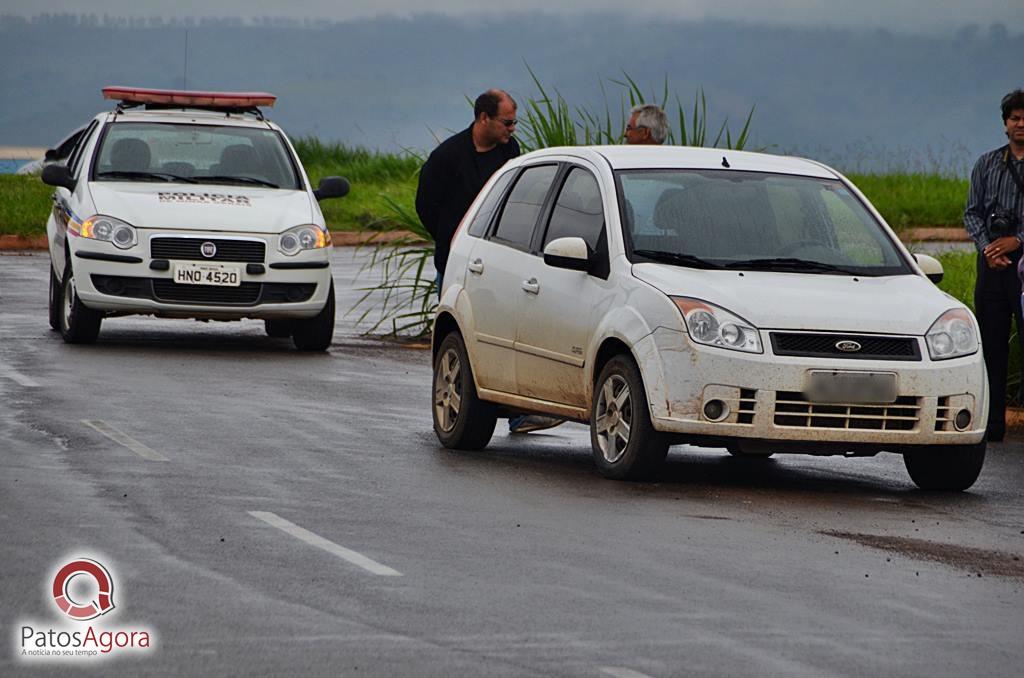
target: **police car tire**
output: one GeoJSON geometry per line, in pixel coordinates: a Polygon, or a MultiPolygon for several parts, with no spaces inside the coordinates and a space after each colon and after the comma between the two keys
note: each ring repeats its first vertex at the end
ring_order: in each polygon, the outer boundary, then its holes
{"type": "Polygon", "coordinates": [[[986,451],[986,440],[972,445],[950,445],[932,446],[919,451],[908,451],[904,453],[904,463],[911,478],[921,490],[942,491],[962,491],[971,487],[979,476],[984,463],[986,451]]]}
{"type": "Polygon", "coordinates": [[[335,322],[335,297],[333,280],[330,285],[327,301],[323,309],[315,316],[311,318],[295,321],[292,333],[293,343],[298,350],[305,351],[325,351],[330,345],[333,337],[335,322]]]}
{"type": "Polygon", "coordinates": [[[61,302],[59,318],[59,326],[62,337],[66,343],[81,344],[87,344],[95,342],[99,333],[104,313],[86,307],[82,302],[73,286],[74,282],[74,276],[70,261],[66,264],[61,289],[61,302]],[[70,293],[70,308],[69,317],[65,318],[64,307],[70,293]]]}
{"type": "Polygon", "coordinates": [[[49,324],[52,330],[56,331],[60,331],[60,317],[62,310],[62,304],[61,291],[62,285],[56,274],[51,260],[49,271],[49,304],[48,308],[49,314],[49,324]]]}

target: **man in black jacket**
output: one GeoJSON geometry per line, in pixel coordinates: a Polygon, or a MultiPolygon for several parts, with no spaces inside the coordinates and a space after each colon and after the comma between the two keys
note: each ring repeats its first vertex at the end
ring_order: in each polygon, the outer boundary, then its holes
{"type": "Polygon", "coordinates": [[[437,285],[439,293],[450,248],[450,242],[460,221],[481,189],[494,172],[508,160],[520,155],[519,145],[512,135],[515,129],[517,107],[515,101],[503,90],[491,89],[477,97],[474,106],[474,121],[471,126],[447,139],[432,152],[421,170],[416,198],[416,210],[424,226],[435,241],[435,267],[438,274],[437,285]]]}

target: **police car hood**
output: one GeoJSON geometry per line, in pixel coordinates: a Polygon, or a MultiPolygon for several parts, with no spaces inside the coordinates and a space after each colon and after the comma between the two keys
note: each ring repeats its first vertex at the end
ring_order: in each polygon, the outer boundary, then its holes
{"type": "Polygon", "coordinates": [[[291,227],[314,222],[312,199],[306,191],[219,185],[185,186],[132,182],[92,182],[90,188],[97,213],[115,217],[139,228],[212,231],[230,231],[267,234],[281,233],[291,227]]]}
{"type": "Polygon", "coordinates": [[[917,275],[875,277],[777,272],[699,270],[653,263],[643,263],[632,266],[633,275],[669,295],[693,297],[712,303],[734,313],[761,329],[856,332],[889,334],[924,335],[941,314],[952,308],[963,308],[962,304],[937,288],[927,278],[917,275]]]}

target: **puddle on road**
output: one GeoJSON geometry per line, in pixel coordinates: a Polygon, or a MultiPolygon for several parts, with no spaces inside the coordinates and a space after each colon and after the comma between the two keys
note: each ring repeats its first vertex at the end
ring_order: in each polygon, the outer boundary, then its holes
{"type": "Polygon", "coordinates": [[[975,574],[980,574],[1024,579],[1024,557],[1011,553],[961,546],[905,537],[893,537],[828,530],[820,533],[856,542],[865,546],[896,553],[921,560],[936,562],[975,574]]]}

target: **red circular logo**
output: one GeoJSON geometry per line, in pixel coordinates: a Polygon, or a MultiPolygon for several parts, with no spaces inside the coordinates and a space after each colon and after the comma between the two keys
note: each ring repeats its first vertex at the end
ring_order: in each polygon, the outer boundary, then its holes
{"type": "Polygon", "coordinates": [[[54,579],[52,591],[57,606],[70,618],[81,621],[93,619],[114,609],[112,577],[103,565],[91,559],[79,558],[62,567],[54,579]],[[69,592],[70,582],[79,575],[90,577],[95,581],[98,592],[95,600],[83,603],[73,599],[69,592]]]}

